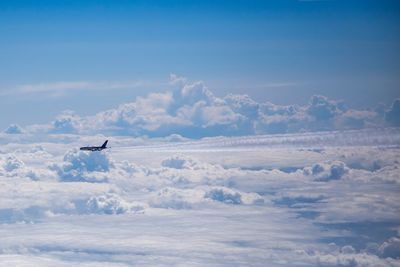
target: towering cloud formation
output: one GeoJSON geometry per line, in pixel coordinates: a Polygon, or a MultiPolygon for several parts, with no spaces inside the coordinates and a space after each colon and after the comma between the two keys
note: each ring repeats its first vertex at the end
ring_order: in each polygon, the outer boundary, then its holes
{"type": "Polygon", "coordinates": [[[312,96],[308,104],[304,106],[292,105],[285,106],[277,105],[267,102],[261,103],[257,102],[246,95],[236,95],[230,94],[222,98],[216,97],[206,86],[202,81],[189,82],[185,79],[171,74],[171,82],[176,88],[172,92],[152,93],[145,97],[139,97],[133,102],[123,104],[116,108],[104,111],[90,117],[80,117],[71,112],[65,112],[53,122],[51,133],[85,133],[94,134],[99,133],[108,134],[158,137],[179,134],[185,137],[195,138],[207,136],[230,136],[273,133],[290,133],[294,132],[356,129],[389,125],[399,126],[400,100],[396,100],[390,110],[386,111],[355,110],[346,108],[343,103],[331,100],[326,97],[318,95],[312,96]]]}

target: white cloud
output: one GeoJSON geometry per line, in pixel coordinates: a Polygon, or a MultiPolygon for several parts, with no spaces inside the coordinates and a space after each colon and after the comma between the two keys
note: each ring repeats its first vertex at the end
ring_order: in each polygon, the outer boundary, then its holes
{"type": "Polygon", "coordinates": [[[62,181],[75,181],[98,182],[105,182],[108,178],[108,173],[113,166],[113,164],[108,157],[107,153],[101,152],[95,152],[91,153],[75,149],[67,152],[64,156],[63,164],[55,164],[50,167],[51,169],[56,171],[62,181]]]}
{"type": "Polygon", "coordinates": [[[19,134],[0,133],[0,260],[0,265],[25,264],[71,266],[133,266],[172,266],[231,266],[239,264],[251,266],[305,266],[398,266],[400,216],[399,185],[400,132],[398,128],[362,129],[374,125],[384,125],[375,112],[347,109],[337,102],[317,95],[307,106],[280,106],[269,103],[259,103],[246,96],[231,95],[221,98],[214,96],[202,82],[194,82],[172,75],[171,82],[178,87],[177,91],[150,95],[90,117],[81,117],[71,112],[64,112],[49,126],[28,126],[19,134]],[[81,145],[100,144],[107,138],[101,133],[113,133],[109,138],[112,149],[101,152],[86,152],[78,150],[81,145]],[[184,136],[199,137],[221,135],[250,135],[237,137],[220,136],[192,140],[184,136]],[[360,130],[306,132],[312,130],[354,128],[360,130]],[[272,132],[289,134],[253,135],[272,132]],[[141,135],[137,139],[128,135],[141,135]],[[158,138],[146,138],[143,134],[158,138]]]}
{"type": "Polygon", "coordinates": [[[173,91],[162,93],[152,93],[145,97],[138,97],[134,102],[123,104],[116,108],[100,112],[94,116],[82,117],[70,112],[63,113],[54,121],[50,131],[57,133],[108,134],[160,137],[175,134],[191,138],[225,135],[231,136],[257,134],[339,130],[350,129],[356,129],[385,126],[387,123],[396,125],[394,118],[397,106],[396,101],[384,117],[379,112],[346,108],[342,102],[329,99],[323,96],[312,96],[309,103],[304,106],[291,105],[285,106],[276,105],[268,102],[262,103],[256,101],[245,95],[234,95],[230,94],[222,98],[215,96],[202,81],[189,82],[186,78],[171,74],[171,84],[176,87],[173,91]]]}
{"type": "Polygon", "coordinates": [[[81,127],[81,119],[75,114],[71,111],[64,111],[62,114],[57,117],[55,121],[51,122],[53,127],[52,132],[57,133],[76,133],[81,127]]]}
{"type": "Polygon", "coordinates": [[[24,167],[24,163],[20,160],[14,156],[12,155],[11,155],[7,157],[3,165],[4,170],[8,172],[12,172],[13,171],[24,167]]]}
{"type": "Polygon", "coordinates": [[[398,237],[393,237],[383,243],[379,248],[379,251],[383,257],[387,258],[388,257],[395,259],[400,259],[400,238],[398,237]]]}
{"type": "Polygon", "coordinates": [[[87,81],[67,81],[45,82],[34,84],[24,84],[16,86],[11,89],[4,89],[0,95],[21,94],[26,94],[51,93],[55,95],[63,94],[67,92],[75,91],[92,90],[90,91],[110,90],[136,88],[140,87],[140,88],[152,86],[160,84],[139,80],[137,81],[105,81],[101,82],[87,81]]]}
{"type": "MultiPolygon", "coordinates": [[[[272,266],[392,266],[399,263],[393,257],[398,251],[398,237],[393,229],[398,225],[398,196],[399,178],[397,168],[398,149],[360,140],[366,137],[383,136],[382,132],[349,132],[228,138],[222,137],[193,141],[172,143],[162,139],[138,140],[125,137],[114,137],[114,142],[122,147],[107,152],[95,153],[82,152],[75,149],[64,151],[82,142],[95,143],[103,137],[70,136],[75,143],[54,143],[57,139],[38,144],[33,143],[5,144],[0,165],[0,233],[2,240],[0,247],[0,258],[7,262],[23,262],[31,259],[43,266],[48,262],[63,265],[101,265],[106,261],[109,266],[128,264],[153,265],[155,257],[160,265],[179,265],[186,264],[231,266],[240,262],[246,265],[263,266],[267,262],[272,266]],[[35,181],[25,178],[25,169],[30,169],[39,174],[35,181]],[[318,140],[332,145],[319,149],[314,148],[318,140]],[[352,144],[364,143],[356,149],[349,145],[349,136],[355,136],[352,144]]],[[[383,135],[394,135],[393,129],[383,135]]]]}
{"type": "Polygon", "coordinates": [[[333,118],[338,114],[342,112],[341,111],[339,107],[337,102],[328,99],[327,97],[318,95],[314,95],[310,100],[309,106],[307,108],[307,113],[314,117],[316,121],[327,121],[333,118]]]}
{"type": "Polygon", "coordinates": [[[222,202],[228,204],[257,204],[257,203],[261,204],[264,202],[262,198],[256,193],[250,193],[252,194],[240,192],[228,188],[220,187],[216,187],[218,188],[213,188],[207,191],[206,192],[204,196],[206,198],[213,199],[211,200],[222,202]]]}
{"type": "Polygon", "coordinates": [[[89,199],[86,204],[87,212],[91,213],[106,214],[121,214],[130,212],[135,213],[143,213],[145,208],[142,204],[134,203],[130,203],[122,199],[118,195],[109,193],[107,194],[98,196],[94,196],[89,199]]]}
{"type": "Polygon", "coordinates": [[[24,131],[19,125],[15,124],[11,124],[9,127],[4,130],[5,133],[10,134],[22,134],[24,131]]]}
{"type": "Polygon", "coordinates": [[[163,160],[161,164],[163,165],[161,166],[177,169],[198,169],[198,163],[193,160],[189,158],[189,159],[178,155],[174,155],[173,157],[163,160]]]}
{"type": "Polygon", "coordinates": [[[303,170],[306,175],[312,175],[316,181],[324,181],[337,180],[341,179],[343,175],[345,175],[348,171],[348,169],[345,163],[339,161],[335,161],[335,162],[323,164],[318,163],[313,165],[311,168],[306,168],[303,170]]]}

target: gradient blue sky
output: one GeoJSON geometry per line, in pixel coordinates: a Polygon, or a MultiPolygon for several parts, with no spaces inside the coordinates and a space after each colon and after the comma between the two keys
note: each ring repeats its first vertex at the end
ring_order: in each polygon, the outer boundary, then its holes
{"type": "Polygon", "coordinates": [[[48,122],[64,109],[76,110],[80,115],[86,115],[133,100],[136,96],[168,89],[168,77],[171,72],[195,80],[203,80],[216,95],[221,96],[227,93],[245,93],[260,101],[266,100],[279,104],[306,103],[311,95],[320,94],[345,101],[350,106],[358,107],[373,106],[379,102],[390,104],[393,98],[400,97],[400,1],[344,1],[283,0],[277,1],[0,1],[0,114],[0,127],[4,128],[11,123],[23,125],[48,122]]]}

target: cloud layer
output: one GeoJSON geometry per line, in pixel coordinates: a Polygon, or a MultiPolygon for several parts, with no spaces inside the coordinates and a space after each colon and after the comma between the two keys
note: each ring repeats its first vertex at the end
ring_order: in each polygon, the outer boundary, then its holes
{"type": "MultiPolygon", "coordinates": [[[[227,95],[221,98],[214,95],[202,81],[191,82],[175,75],[171,75],[171,83],[176,88],[172,91],[161,93],[152,93],[145,97],[139,97],[133,102],[123,104],[114,109],[103,111],[93,116],[81,117],[70,111],[64,112],[54,120],[50,126],[37,127],[32,129],[58,133],[100,134],[160,137],[176,134],[186,137],[195,138],[210,136],[231,136],[261,134],[292,133],[299,132],[356,129],[393,126],[399,126],[400,100],[395,100],[390,108],[381,107],[375,109],[361,110],[349,109],[341,101],[335,101],[319,95],[312,96],[307,105],[303,106],[294,105],[282,106],[266,102],[260,103],[245,95],[227,95]]],[[[12,124],[5,132],[10,133],[20,133],[24,130],[12,124]]]]}
{"type": "MultiPolygon", "coordinates": [[[[206,265],[231,266],[240,263],[247,266],[264,266],[266,261],[271,266],[397,266],[399,262],[400,203],[398,194],[400,183],[398,158],[400,154],[395,130],[353,131],[347,133],[315,133],[311,134],[241,137],[216,137],[195,141],[161,139],[140,141],[140,146],[122,146],[101,152],[83,152],[71,147],[71,139],[78,143],[93,142],[99,138],[67,134],[70,139],[57,138],[39,144],[34,142],[10,143],[2,146],[0,154],[0,261],[5,265],[36,264],[42,266],[94,265],[98,266],[173,265],[206,265]],[[385,136],[385,142],[363,141],[366,136],[373,138],[385,136]],[[331,145],[321,147],[314,146],[319,142],[331,145]]],[[[112,142],[118,144],[135,144],[139,140],[116,136],[112,142]]],[[[3,134],[7,140],[16,140],[15,135],[3,134]]]]}
{"type": "Polygon", "coordinates": [[[355,110],[323,96],[313,96],[306,106],[281,106],[270,103],[259,103],[245,95],[228,95],[222,98],[214,96],[202,82],[190,82],[172,74],[171,81],[177,88],[172,92],[154,93],[92,116],[82,117],[71,111],[62,112],[51,124],[22,127],[14,124],[0,134],[0,266],[72,266],[266,266],[370,266],[400,266],[400,197],[399,157],[400,131],[398,127],[399,99],[389,109],[381,106],[374,110],[355,110]],[[101,144],[106,134],[113,148],[98,152],[79,151],[79,146],[101,144]]]}

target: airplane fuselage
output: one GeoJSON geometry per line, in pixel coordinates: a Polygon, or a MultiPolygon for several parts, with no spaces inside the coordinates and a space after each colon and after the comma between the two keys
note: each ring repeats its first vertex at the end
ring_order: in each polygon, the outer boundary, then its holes
{"type": "Polygon", "coordinates": [[[92,146],[84,147],[80,147],[80,150],[87,151],[100,151],[104,149],[107,149],[107,145],[108,141],[107,139],[102,146],[92,146]]]}
{"type": "Polygon", "coordinates": [[[105,149],[107,148],[99,147],[81,147],[80,150],[93,151],[100,151],[104,149],[105,149]]]}

